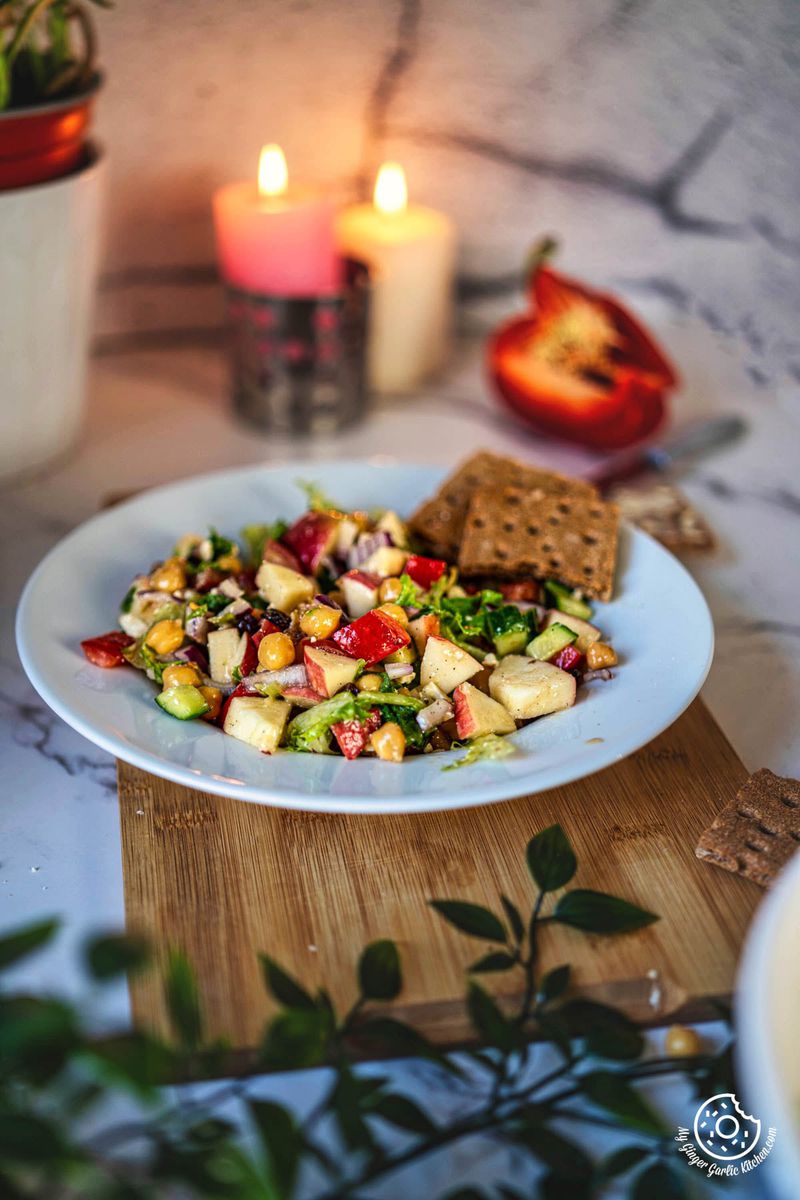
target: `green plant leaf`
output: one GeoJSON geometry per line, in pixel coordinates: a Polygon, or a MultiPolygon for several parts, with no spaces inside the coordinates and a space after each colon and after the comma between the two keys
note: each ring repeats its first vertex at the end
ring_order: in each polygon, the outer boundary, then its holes
{"type": "Polygon", "coordinates": [[[665,1132],[663,1123],[639,1094],[620,1074],[609,1071],[594,1071],[580,1076],[576,1078],[585,1096],[598,1106],[612,1113],[628,1126],[650,1133],[661,1134],[665,1132]]]}
{"type": "Polygon", "coordinates": [[[559,1016],[567,1023],[571,1036],[584,1038],[587,1051],[596,1056],[621,1061],[635,1060],[642,1054],[645,1043],[641,1031],[620,1011],[605,1005],[580,998],[576,998],[561,1006],[559,1016]]]}
{"type": "Polygon", "coordinates": [[[76,1146],[69,1145],[54,1121],[28,1110],[23,1113],[4,1110],[0,1122],[0,1160],[5,1166],[14,1163],[35,1165],[37,1168],[46,1163],[52,1167],[57,1162],[77,1161],[84,1156],[76,1146]]]}
{"type": "Polygon", "coordinates": [[[654,1163],[637,1176],[632,1193],[632,1200],[687,1200],[690,1194],[677,1174],[671,1167],[664,1163],[654,1163]]]}
{"type": "Polygon", "coordinates": [[[493,998],[475,980],[470,980],[468,985],[467,1006],[471,1022],[483,1043],[493,1046],[505,1053],[509,1053],[520,1045],[520,1038],[518,1029],[501,1011],[493,998]]]}
{"type": "Polygon", "coordinates": [[[302,1144],[294,1117],[286,1108],[276,1103],[250,1098],[247,1103],[249,1112],[269,1161],[273,1180],[281,1196],[292,1194],[296,1181],[302,1144]]]}
{"type": "Polygon", "coordinates": [[[607,894],[587,889],[574,889],[560,898],[552,915],[553,920],[587,932],[605,934],[633,931],[651,924],[659,919],[656,915],[626,901],[607,894]]]}
{"type": "Polygon", "coordinates": [[[79,1028],[75,1009],[67,1003],[47,997],[21,995],[0,997],[0,1078],[6,1073],[24,1078],[28,1082],[43,1084],[61,1070],[68,1057],[84,1044],[84,1038],[79,1028]]]}
{"type": "Polygon", "coordinates": [[[387,938],[371,942],[361,954],[358,965],[358,979],[361,993],[366,999],[392,1001],[402,990],[402,976],[400,962],[396,944],[387,938]]]}
{"type": "Polygon", "coordinates": [[[137,1093],[149,1093],[158,1086],[166,1084],[177,1072],[178,1060],[174,1052],[162,1042],[145,1031],[133,1031],[94,1041],[87,1048],[82,1056],[84,1060],[97,1068],[102,1079],[107,1083],[124,1087],[137,1093]]]}
{"type": "Polygon", "coordinates": [[[494,951],[488,953],[471,965],[468,969],[471,973],[487,973],[511,969],[516,965],[517,959],[512,955],[504,951],[494,951]]]}
{"type": "Polygon", "coordinates": [[[358,1024],[352,1036],[356,1042],[363,1043],[365,1048],[385,1058],[394,1057],[419,1057],[435,1063],[449,1073],[459,1076],[463,1074],[459,1066],[440,1051],[420,1033],[412,1027],[394,1018],[381,1016],[370,1018],[358,1024]]]}
{"type": "Polygon", "coordinates": [[[31,924],[0,938],[0,970],[13,965],[25,957],[47,944],[55,934],[59,927],[60,923],[57,919],[49,919],[31,924]]]}
{"type": "Polygon", "coordinates": [[[261,1054],[265,1064],[272,1069],[290,1069],[317,1066],[326,1060],[334,1027],[330,1013],[325,1009],[291,1009],[280,1013],[269,1025],[263,1042],[261,1054]]]}
{"type": "Polygon", "coordinates": [[[526,855],[528,868],[534,881],[542,891],[549,892],[565,886],[573,877],[577,868],[577,861],[569,841],[561,826],[554,824],[534,836],[527,845],[526,855]]]}
{"type": "Polygon", "coordinates": [[[446,900],[431,900],[430,905],[452,925],[463,933],[490,941],[505,943],[507,939],[506,931],[499,919],[487,908],[470,902],[446,900]]]}
{"type": "Polygon", "coordinates": [[[584,1180],[578,1181],[560,1176],[554,1173],[549,1173],[539,1180],[537,1195],[537,1200],[591,1200],[595,1194],[591,1181],[584,1180]]]}
{"type": "Polygon", "coordinates": [[[539,987],[539,993],[543,1001],[549,1002],[560,997],[566,991],[569,986],[571,975],[571,968],[567,963],[552,969],[542,977],[539,987]]]}
{"type": "Polygon", "coordinates": [[[0,110],[6,109],[10,103],[11,95],[11,85],[10,74],[5,56],[6,55],[0,54],[0,110]]]}
{"type": "Polygon", "coordinates": [[[514,1135],[514,1141],[523,1146],[538,1160],[560,1177],[573,1182],[586,1181],[591,1180],[594,1172],[593,1164],[579,1145],[544,1125],[539,1119],[524,1125],[514,1135]]]}
{"type": "Polygon", "coordinates": [[[524,937],[525,930],[523,921],[518,908],[506,895],[502,894],[500,896],[501,903],[515,939],[517,943],[521,943],[524,937]]]}
{"type": "Polygon", "coordinates": [[[101,981],[109,980],[127,973],[133,973],[143,968],[150,960],[150,948],[144,939],[130,935],[105,935],[94,938],[87,943],[85,953],[87,969],[94,979],[101,981]]]}
{"type": "Polygon", "coordinates": [[[436,1132],[436,1125],[426,1113],[415,1103],[406,1096],[393,1093],[383,1093],[372,1107],[372,1112],[391,1124],[408,1132],[426,1135],[436,1132]]]}
{"type": "Polygon", "coordinates": [[[277,1001],[289,1009],[316,1009],[316,1004],[312,996],[291,976],[270,957],[265,954],[260,954],[260,959],[267,987],[277,1001]]]}
{"type": "Polygon", "coordinates": [[[626,1173],[641,1163],[646,1159],[652,1156],[652,1150],[645,1147],[631,1145],[616,1150],[603,1159],[598,1166],[597,1171],[601,1179],[610,1179],[626,1173]]]}
{"type": "Polygon", "coordinates": [[[187,958],[180,951],[171,950],[168,958],[165,988],[167,1007],[172,1027],[182,1047],[188,1050],[196,1050],[203,1042],[203,1020],[195,973],[187,958]]]}

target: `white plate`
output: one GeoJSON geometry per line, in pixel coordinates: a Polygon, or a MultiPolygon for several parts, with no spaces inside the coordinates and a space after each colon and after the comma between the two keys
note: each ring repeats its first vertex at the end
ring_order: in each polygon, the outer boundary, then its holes
{"type": "Polygon", "coordinates": [[[800,1175],[800,1018],[797,1011],[800,992],[800,855],[798,851],[762,903],[749,930],[739,969],[736,995],[737,1059],[742,1088],[741,1097],[745,1109],[761,1120],[764,1133],[772,1125],[776,1130],[775,1148],[759,1169],[777,1200],[796,1200],[800,1175]]]}
{"type": "Polygon", "coordinates": [[[82,639],[115,627],[118,604],[135,573],[166,555],[179,534],[212,525],[233,536],[245,523],[300,515],[305,502],[294,481],[311,478],[346,508],[392,507],[406,515],[437,486],[444,472],[439,468],[364,462],[294,464],[278,468],[254,467],[208,475],[157,489],[90,520],[57,545],[34,572],[22,596],[17,617],[17,641],[23,665],[39,694],[66,722],[98,746],[143,769],[191,787],[248,800],[304,810],[385,813],[455,808],[533,793],[589,775],[625,757],[667,728],[688,706],[707,676],[713,649],[713,627],[705,600],[688,573],[667,551],[639,530],[623,529],[616,601],[597,607],[597,623],[614,643],[623,664],[612,682],[595,682],[580,690],[578,703],[570,710],[539,720],[514,735],[516,755],[443,773],[458,752],[414,757],[399,765],[366,759],[349,762],[337,756],[283,753],[265,756],[202,722],[182,723],[169,718],[154,703],[154,688],[142,675],[123,669],[108,671],[87,665],[78,646],[82,639]]]}

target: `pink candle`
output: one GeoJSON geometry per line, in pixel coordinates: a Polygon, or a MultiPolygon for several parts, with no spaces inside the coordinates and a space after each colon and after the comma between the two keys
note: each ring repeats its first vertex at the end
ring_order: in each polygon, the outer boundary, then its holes
{"type": "Polygon", "coordinates": [[[335,206],[307,189],[289,187],[286,163],[280,147],[272,145],[263,147],[260,158],[258,183],[242,182],[222,187],[213,196],[213,209],[219,260],[223,276],[228,283],[245,290],[274,295],[313,296],[337,291],[341,283],[341,263],[335,240],[335,206]]]}

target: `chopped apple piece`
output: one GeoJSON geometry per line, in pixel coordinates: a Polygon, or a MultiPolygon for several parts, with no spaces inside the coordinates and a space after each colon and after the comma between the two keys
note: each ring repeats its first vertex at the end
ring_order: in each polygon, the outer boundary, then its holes
{"type": "Polygon", "coordinates": [[[248,639],[246,634],[240,633],[236,627],[232,626],[210,632],[208,636],[209,674],[214,683],[231,683],[234,668],[241,665],[248,647],[248,639]]]}
{"type": "Polygon", "coordinates": [[[576,681],[574,676],[548,662],[537,661],[521,655],[507,655],[495,669],[489,681],[490,694],[517,720],[531,719],[568,708],[574,704],[576,696],[576,681]]]}
{"type": "Polygon", "coordinates": [[[481,663],[468,653],[448,640],[440,636],[434,635],[428,637],[421,665],[420,680],[423,687],[430,683],[436,683],[446,695],[452,693],[455,688],[481,670],[481,663]]]}
{"type": "Polygon", "coordinates": [[[307,685],[289,685],[281,688],[281,695],[289,702],[300,709],[307,709],[315,706],[327,698],[307,685]]]}
{"type": "Polygon", "coordinates": [[[577,640],[573,643],[577,651],[581,654],[585,654],[588,646],[600,639],[602,633],[599,629],[583,619],[561,611],[552,609],[547,612],[543,626],[544,630],[557,623],[563,625],[577,634],[577,640]]]}
{"type": "Polygon", "coordinates": [[[423,654],[429,637],[440,635],[440,622],[438,616],[429,612],[409,621],[408,628],[418,652],[421,656],[423,654]]]}
{"type": "Polygon", "coordinates": [[[404,548],[408,546],[408,535],[406,526],[397,513],[391,510],[386,510],[378,521],[376,527],[377,530],[385,531],[391,537],[395,547],[404,548]]]}
{"type": "Polygon", "coordinates": [[[312,599],[316,590],[314,581],[282,565],[270,562],[262,562],[256,576],[256,585],[261,596],[277,609],[287,613],[291,612],[301,603],[312,599]]]}
{"type": "Polygon", "coordinates": [[[266,753],[270,753],[277,749],[284,732],[291,710],[291,705],[284,700],[254,696],[236,696],[230,701],[224,723],[224,732],[266,753]]]}
{"type": "Polygon", "coordinates": [[[377,575],[383,578],[394,576],[398,576],[402,573],[409,551],[393,546],[381,546],[372,553],[361,565],[363,570],[377,575]]]}
{"type": "Polygon", "coordinates": [[[358,669],[358,661],[343,654],[331,652],[306,643],[304,647],[304,660],[310,686],[324,697],[331,697],[344,686],[355,679],[358,669]]]}
{"type": "Polygon", "coordinates": [[[466,681],[454,690],[453,695],[458,736],[462,740],[475,738],[487,734],[504,734],[514,732],[516,728],[515,721],[501,703],[482,692],[466,681]]]}
{"type": "Polygon", "coordinates": [[[303,570],[312,574],[316,573],[323,558],[332,553],[336,549],[338,534],[338,519],[327,513],[309,512],[298,519],[283,536],[283,541],[297,558],[303,570]]]}
{"type": "Polygon", "coordinates": [[[378,592],[381,582],[380,576],[355,569],[347,572],[339,578],[338,585],[343,593],[348,614],[354,620],[376,607],[378,603],[378,592]]]}

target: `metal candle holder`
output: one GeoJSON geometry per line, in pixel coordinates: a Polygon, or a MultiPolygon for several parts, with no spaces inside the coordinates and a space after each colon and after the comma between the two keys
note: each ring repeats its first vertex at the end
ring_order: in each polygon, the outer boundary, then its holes
{"type": "Polygon", "coordinates": [[[336,432],[359,420],[367,409],[366,345],[369,302],[369,270],[363,263],[346,259],[344,284],[340,293],[309,297],[289,297],[255,293],[227,287],[227,308],[234,411],[259,430],[299,435],[336,432]]]}

